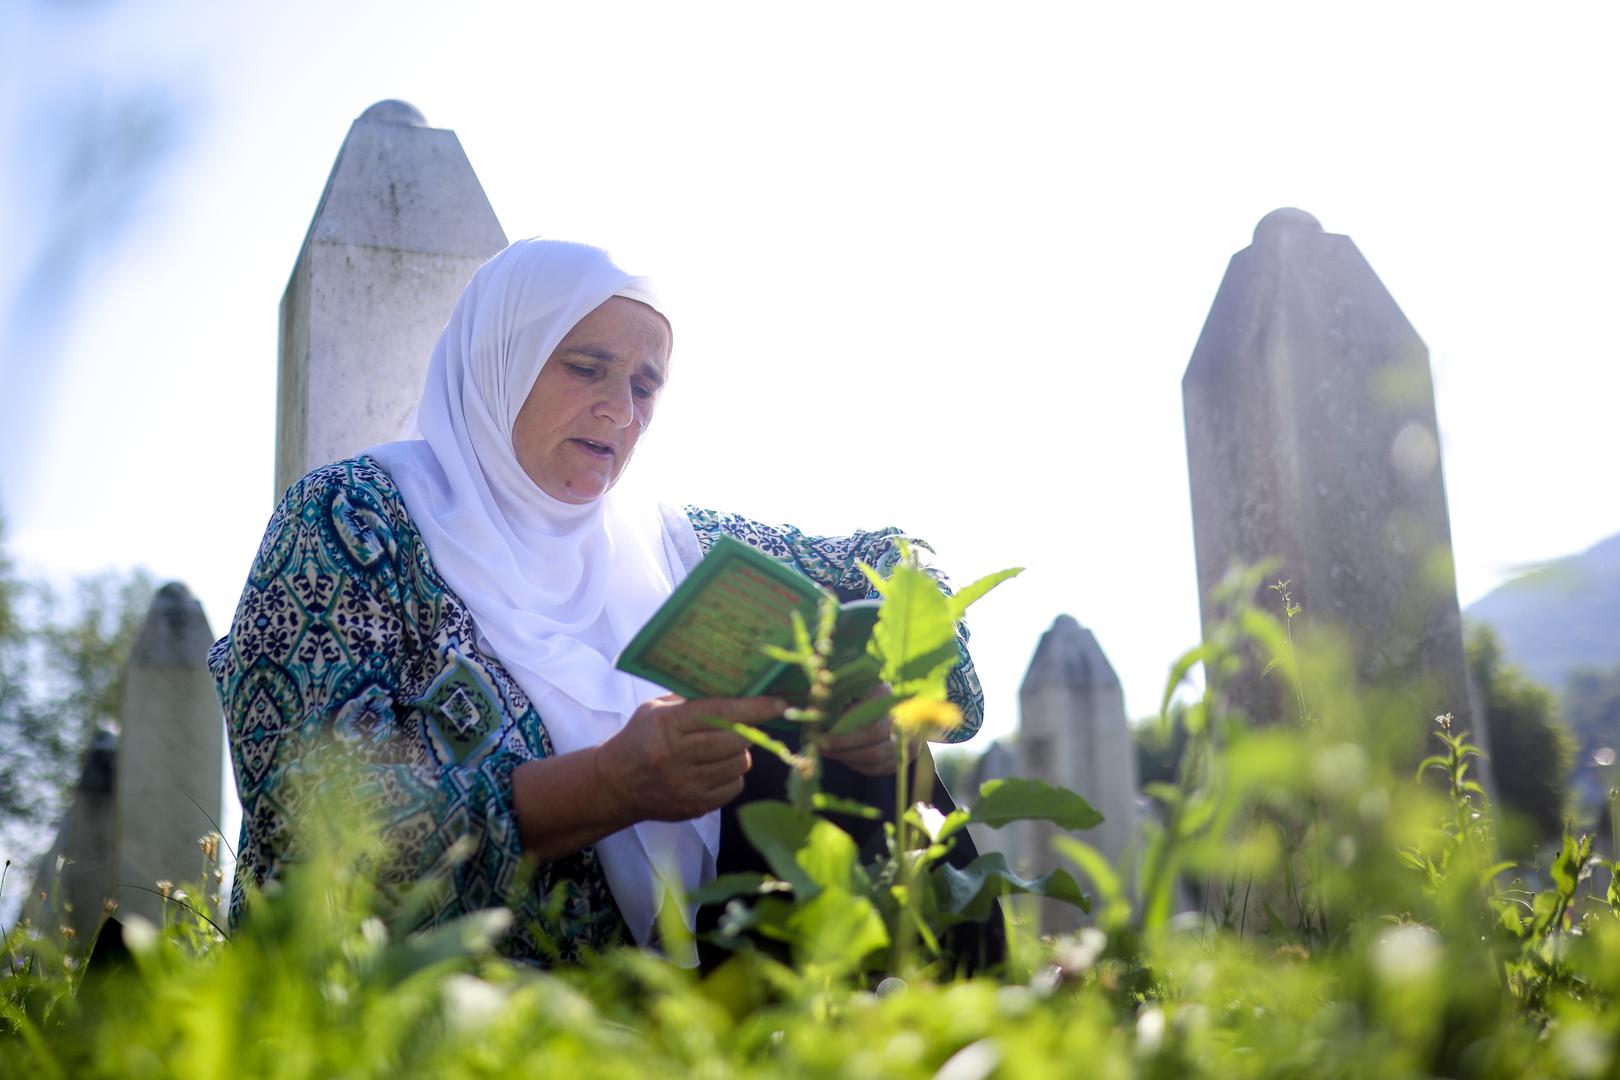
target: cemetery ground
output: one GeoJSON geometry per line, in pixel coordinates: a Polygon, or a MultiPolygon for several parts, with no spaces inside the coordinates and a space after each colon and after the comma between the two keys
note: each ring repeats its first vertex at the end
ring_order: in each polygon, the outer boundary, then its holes
{"type": "MultiPolygon", "coordinates": [[[[1197,661],[1210,673],[1201,697],[1162,716],[1187,743],[1174,781],[1151,786],[1157,811],[1133,857],[1114,867],[1083,842],[1096,817],[1079,797],[1029,781],[987,787],[971,811],[943,819],[921,805],[903,809],[887,856],[865,867],[810,783],[751,823],[750,836],[769,856],[771,878],[716,883],[711,895],[732,905],[720,933],[732,958],[706,975],[628,947],[545,972],[502,961],[496,947],[509,919],[499,910],[410,934],[411,896],[386,904],[365,869],[375,857],[344,807],[311,826],[312,854],[271,894],[255,896],[228,939],[204,912],[217,850],[204,844],[196,883],[168,885],[164,926],[131,916],[117,940],[90,944],[38,926],[7,938],[0,1001],[0,1073],[23,1076],[1043,1076],[1620,1077],[1620,885],[1588,834],[1515,867],[1498,856],[1498,815],[1474,780],[1478,752],[1451,719],[1412,717],[1398,694],[1354,692],[1345,650],[1296,647],[1289,621],[1242,599],[1266,594],[1252,579],[1229,592],[1229,617],[1172,668],[1171,689],[1197,661]],[[938,859],[965,823],[1000,829],[1021,818],[1054,823],[1065,868],[1031,881],[993,860],[957,873],[938,859]],[[936,950],[942,929],[989,915],[993,896],[1006,898],[1011,934],[1006,962],[968,975],[936,950]],[[1046,939],[1028,921],[1030,891],[1084,902],[1086,927],[1046,939]],[[1259,669],[1291,706],[1272,716],[1244,718],[1226,690],[1259,669]]],[[[914,719],[949,723],[920,687],[914,719]]],[[[813,667],[817,645],[807,633],[795,655],[813,667]]]]}

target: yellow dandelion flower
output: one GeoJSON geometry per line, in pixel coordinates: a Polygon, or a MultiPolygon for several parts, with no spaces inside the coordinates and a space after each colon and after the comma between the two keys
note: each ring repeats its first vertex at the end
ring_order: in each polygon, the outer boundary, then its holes
{"type": "Polygon", "coordinates": [[[912,699],[895,706],[890,715],[893,728],[904,737],[919,737],[927,739],[936,739],[960,727],[963,721],[961,710],[951,702],[920,699],[912,699]]]}

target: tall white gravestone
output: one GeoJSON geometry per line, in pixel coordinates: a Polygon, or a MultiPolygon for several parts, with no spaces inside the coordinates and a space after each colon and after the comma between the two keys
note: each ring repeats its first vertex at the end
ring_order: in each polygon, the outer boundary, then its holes
{"type": "MultiPolygon", "coordinates": [[[[1135,840],[1137,778],[1135,752],[1126,716],[1121,683],[1093,634],[1068,615],[1061,615],[1041,638],[1020,688],[1020,723],[1017,744],[1018,775],[1077,790],[1104,818],[1103,823],[1079,837],[1118,864],[1135,840]]],[[[1059,831],[1049,823],[1024,823],[1016,847],[1030,872],[1043,872],[1061,863],[1050,844],[1059,831]]],[[[1066,904],[1041,902],[1042,931],[1060,932],[1078,927],[1082,913],[1066,904]]]]}
{"type": "Polygon", "coordinates": [[[281,302],[275,498],[310,469],[407,435],[432,349],[457,298],[477,267],[506,245],[504,232],[454,132],[428,127],[420,112],[402,101],[384,101],[370,107],[353,123],[336,160],[281,302]]]}
{"type": "MultiPolygon", "coordinates": [[[[1296,632],[1307,637],[1328,625],[1348,635],[1361,685],[1396,695],[1413,728],[1404,733],[1413,748],[1424,745],[1433,715],[1451,712],[1488,747],[1485,720],[1472,705],[1466,672],[1427,348],[1350,238],[1324,232],[1317,220],[1301,210],[1280,209],[1259,221],[1251,246],[1233,256],[1182,381],[1198,575],[1206,635],[1218,616],[1210,596],[1231,567],[1273,557],[1302,609],[1296,632]]],[[[1251,675],[1234,686],[1234,702],[1261,721],[1292,715],[1292,706],[1279,703],[1280,681],[1251,675]]],[[[1278,599],[1263,592],[1260,601],[1277,613],[1278,599]]]]}
{"type": "Polygon", "coordinates": [[[163,900],[149,892],[160,879],[177,884],[199,878],[203,859],[197,841],[222,820],[222,768],[224,724],[205,656],[214,638],[200,604],[181,583],[169,583],[156,593],[126,668],[114,789],[118,827],[116,893],[120,913],[137,912],[161,924],[163,900]]]}

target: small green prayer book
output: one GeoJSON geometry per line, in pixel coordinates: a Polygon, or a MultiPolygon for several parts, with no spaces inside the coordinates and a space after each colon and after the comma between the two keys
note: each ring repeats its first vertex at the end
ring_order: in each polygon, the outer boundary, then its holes
{"type": "MultiPolygon", "coordinates": [[[[616,667],[688,698],[776,695],[796,706],[807,703],[809,686],[801,668],[767,656],[760,646],[793,647],[792,612],[798,611],[814,633],[822,590],[805,576],[744,543],[722,536],[619,655],[616,667]]],[[[860,600],[841,604],[835,630],[830,669],[844,673],[833,685],[832,701],[840,705],[864,696],[878,682],[879,664],[865,652],[876,621],[880,601],[860,600]]]]}

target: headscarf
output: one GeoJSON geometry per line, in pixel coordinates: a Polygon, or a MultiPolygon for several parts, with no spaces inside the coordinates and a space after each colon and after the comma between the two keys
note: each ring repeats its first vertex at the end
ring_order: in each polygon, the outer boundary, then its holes
{"type": "MultiPolygon", "coordinates": [[[[542,367],[563,338],[586,315],[615,294],[660,308],[651,284],[620,269],[606,252],[586,245],[537,239],[516,241],[480,267],[459,299],[433,352],[416,418],[420,438],[370,449],[394,480],[440,574],[469,610],[477,627],[479,648],[498,657],[537,709],[558,755],[598,745],[619,731],[640,703],[663,691],[614,669],[617,654],[667,596],[684,572],[655,503],[626,496],[617,486],[589,503],[573,505],[549,496],[524,472],[512,448],[512,427],[542,367]]],[[[718,810],[688,822],[642,822],[596,842],[596,850],[617,905],[638,943],[651,941],[664,890],[660,874],[689,891],[712,877],[719,835],[718,810]]]]}

